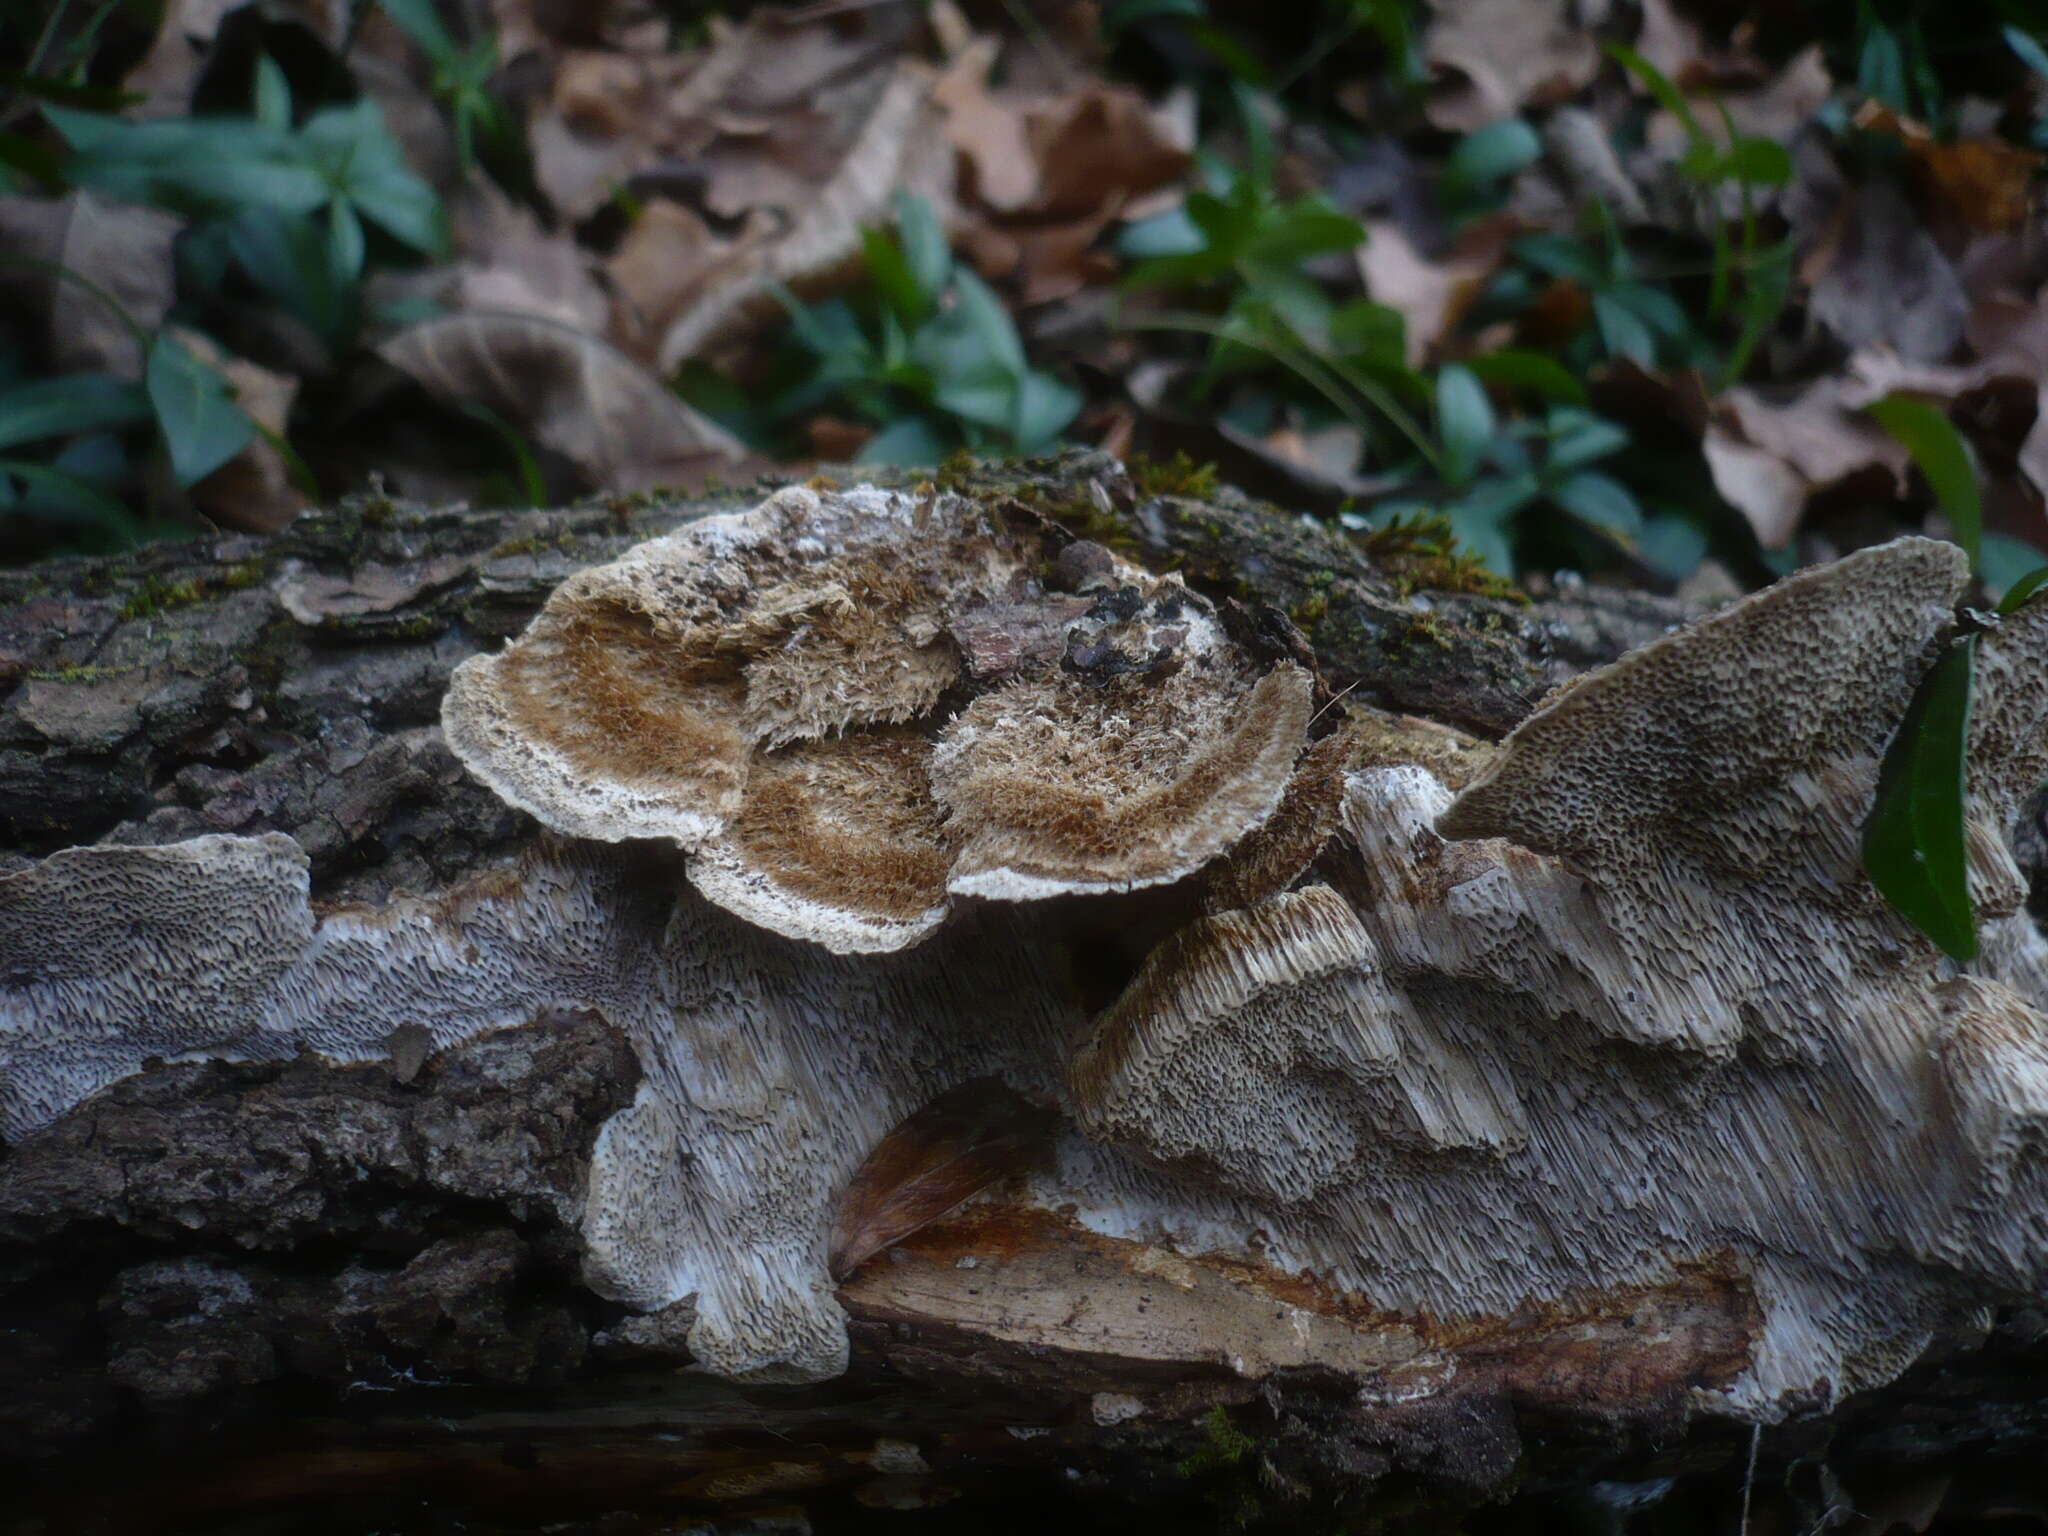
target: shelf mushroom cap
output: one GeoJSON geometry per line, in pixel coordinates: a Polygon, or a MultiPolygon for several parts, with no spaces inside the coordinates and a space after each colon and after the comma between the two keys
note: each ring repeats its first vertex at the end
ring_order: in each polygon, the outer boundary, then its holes
{"type": "Polygon", "coordinates": [[[959,895],[1011,901],[1122,890],[1179,880],[1228,850],[1274,812],[1305,740],[1313,690],[1301,666],[1257,658],[1230,636],[1213,606],[1173,576],[1155,577],[1022,511],[952,495],[791,487],[748,512],[705,519],[570,579],[510,647],[458,667],[443,709],[447,738],[460,759],[503,799],[557,831],[593,840],[668,839],[686,853],[689,877],[708,898],[761,927],[845,953],[899,950],[930,935],[959,895]]]}

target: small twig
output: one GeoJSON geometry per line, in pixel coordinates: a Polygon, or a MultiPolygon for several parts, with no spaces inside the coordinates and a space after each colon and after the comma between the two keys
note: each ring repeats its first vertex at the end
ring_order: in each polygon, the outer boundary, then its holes
{"type": "Polygon", "coordinates": [[[1745,1478],[1742,1491],[1741,1512],[1738,1536],[1748,1536],[1750,1518],[1751,1498],[1759,1456],[1762,1426],[1760,1421],[1752,1426],[1752,1436],[1745,1478]]]}
{"type": "Polygon", "coordinates": [[[1311,727],[1324,714],[1341,702],[1348,694],[1358,688],[1362,682],[1362,677],[1332,696],[1326,703],[1315,711],[1308,723],[1311,727]]]}

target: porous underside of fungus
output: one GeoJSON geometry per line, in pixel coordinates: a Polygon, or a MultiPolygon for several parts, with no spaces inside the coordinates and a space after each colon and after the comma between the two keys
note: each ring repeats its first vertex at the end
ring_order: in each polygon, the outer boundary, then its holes
{"type": "MultiPolygon", "coordinates": [[[[868,1151],[907,1115],[963,1082],[992,1075],[1071,1120],[1025,1197],[1099,1232],[1314,1278],[1343,1307],[1296,1321],[1369,1376],[1376,1317],[1461,1324],[1732,1273],[1763,1313],[1746,1374],[1720,1407],[1757,1416],[1895,1375],[1937,1328],[1993,1300],[2040,1294],[2047,1269],[2048,949],[2024,912],[2005,831],[2048,762],[2048,606],[2038,600],[1982,638],[1969,773],[1973,882],[1988,925],[1984,960],[1960,975],[1869,889],[1857,851],[1881,756],[1917,682],[1949,636],[1965,572],[1948,546],[1906,539],[1800,575],[1578,681],[1488,755],[1359,719],[1303,754],[1299,715],[1284,749],[1228,745],[1271,678],[1207,629],[1237,711],[1193,744],[1167,742],[1209,613],[1169,584],[1118,567],[1107,589],[1038,592],[1008,533],[961,508],[935,533],[915,504],[850,495],[729,522],[574,582],[518,648],[466,670],[448,718],[484,777],[555,824],[684,842],[710,899],[648,880],[644,851],[544,842],[521,864],[441,898],[313,917],[303,861],[286,839],[211,838],[167,848],[74,849],[0,882],[0,1131],[24,1136],[152,1055],[374,1057],[405,1024],[426,1026],[436,1045],[566,1008],[595,1009],[628,1034],[647,1075],[595,1148],[583,1225],[591,1285],[648,1313],[694,1298],[688,1345],[703,1367],[740,1378],[817,1379],[845,1365],[845,1321],[826,1267],[836,1199],[868,1151]],[[718,847],[888,849],[863,877],[911,902],[949,886],[1014,899],[1038,894],[1048,838],[1101,889],[1136,882],[1112,803],[1055,822],[1016,807],[1075,806],[1113,738],[1169,764],[1150,790],[1229,806],[1235,841],[1168,849],[1152,873],[1229,854],[1114,1003],[1086,1018],[1045,908],[983,903],[899,952],[852,956],[748,922],[745,868],[707,876],[718,847]],[[650,742],[731,736],[725,758],[648,753],[624,773],[592,713],[536,719],[518,673],[615,678],[621,666],[665,687],[650,742]],[[779,613],[882,626],[895,666],[853,665],[829,717],[781,689],[750,706],[749,665],[772,652],[778,679],[853,638],[793,640],[779,613]],[[634,607],[623,657],[572,659],[590,595],[643,580],[664,605],[634,607]],[[902,546],[897,608],[838,614],[809,584],[887,586],[847,553],[902,546]],[[1245,762],[1299,763],[1285,798],[1247,815],[1245,762]],[[665,654],[702,594],[732,643],[665,654]],[[1102,667],[1105,656],[1148,657],[1189,613],[1179,666],[1102,667]],[[1019,762],[1013,731],[1060,732],[1061,763],[1019,762]],[[783,587],[724,550],[777,542],[783,587]],[[1055,614],[1037,626],[983,611],[1002,603],[1055,614]]],[[[1253,1374],[1270,1367],[1233,1343],[1213,1356],[1253,1374]]],[[[1127,898],[1101,896],[1100,923],[1120,924],[1127,898]]]]}
{"type": "Polygon", "coordinates": [[[460,667],[444,704],[446,737],[468,767],[509,801],[557,831],[592,839],[669,838],[687,853],[690,878],[709,899],[759,926],[847,953],[892,950],[924,940],[962,893],[1008,900],[1121,891],[1178,880],[1224,851],[1272,813],[1302,743],[1311,690],[1299,666],[1261,664],[1227,636],[1213,607],[1174,578],[1155,578],[1094,546],[1076,546],[1018,506],[1006,512],[948,494],[788,488],[748,513],[703,520],[569,580],[513,646],[460,667]]]}

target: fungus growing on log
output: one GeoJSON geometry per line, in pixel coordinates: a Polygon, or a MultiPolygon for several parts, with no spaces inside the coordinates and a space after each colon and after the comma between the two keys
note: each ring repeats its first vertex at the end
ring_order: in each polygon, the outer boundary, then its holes
{"type": "Polygon", "coordinates": [[[1563,688],[1497,748],[1361,710],[1312,711],[1306,669],[1243,638],[1207,598],[1000,506],[864,489],[780,492],[751,513],[700,522],[568,581],[521,639],[460,669],[446,701],[447,738],[475,775],[555,833],[489,880],[379,910],[314,913],[290,843],[221,837],[155,849],[77,848],[0,881],[0,1122],[18,1140],[153,1056],[373,1058],[421,1027],[434,1047],[574,1009],[598,1013],[630,1041],[645,1076],[596,1141],[581,1221],[588,1283],[631,1308],[630,1336],[739,1379],[817,1380],[846,1365],[846,1315],[930,1319],[990,1343],[1262,1373],[1309,1363],[1347,1372],[1366,1402],[1454,1392],[1459,1350],[1512,1347],[1530,1310],[1627,1341],[1611,1380],[1711,1389],[1720,1408],[1763,1418],[1897,1374],[1937,1329],[2048,1277],[2048,961],[2004,838],[2048,757],[2048,606],[2038,599],[1984,638],[1969,774],[1973,875],[1988,942],[1964,976],[1879,900],[1860,871],[1858,837],[1888,739],[1951,627],[1966,573],[1951,547],[1908,538],[1796,576],[1563,688]],[[897,1127],[966,1083],[1059,1115],[1050,1159],[1000,1193],[1007,1211],[1071,1242],[1072,1262],[911,1269],[868,1256],[970,1188],[1001,1183],[1001,1151],[952,1171],[897,1127]],[[1106,1008],[1091,1010],[1073,947],[1088,932],[1162,936],[1106,1008]],[[1743,1336],[1739,1380],[1690,1351],[1722,1350],[1729,1328],[1743,1336]],[[1720,1307],[1721,1333],[1656,1321],[1720,1307]],[[1084,1276],[1099,1307],[1041,1294],[1084,1276]],[[198,930],[191,914],[232,902],[236,920],[198,930]],[[892,1205],[883,1191],[899,1164],[919,1182],[892,1205]]]}
{"type": "Polygon", "coordinates": [[[1173,578],[1154,578],[1096,546],[1076,546],[1022,509],[987,509],[958,496],[789,488],[747,514],[710,518],[571,579],[512,647],[458,668],[443,711],[448,739],[467,766],[506,799],[557,831],[597,840],[666,837],[690,855],[689,875],[705,896],[762,927],[846,953],[900,949],[930,934],[959,893],[1010,899],[1121,891],[1182,879],[1270,815],[1301,746],[1311,690],[1299,666],[1263,664],[1227,637],[1213,607],[1173,578]]]}

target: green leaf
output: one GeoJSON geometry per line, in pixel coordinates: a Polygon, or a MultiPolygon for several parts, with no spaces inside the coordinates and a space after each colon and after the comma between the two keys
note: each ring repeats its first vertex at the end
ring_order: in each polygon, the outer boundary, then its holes
{"type": "Polygon", "coordinates": [[[168,333],[159,333],[149,350],[145,373],[146,387],[171,458],[178,485],[190,486],[240,453],[254,435],[254,423],[232,399],[225,379],[168,333]]]}
{"type": "Polygon", "coordinates": [[[1608,54],[1644,83],[1664,108],[1678,118],[1691,141],[1698,143],[1706,137],[1686,98],[1663,72],[1634,50],[1618,42],[1610,42],[1603,45],[1608,54]]]}
{"type": "Polygon", "coordinates": [[[1612,455],[1628,445],[1629,432],[1618,424],[1575,407],[1557,407],[1548,412],[1545,429],[1550,441],[1547,463],[1552,471],[1575,469],[1612,455]]]}
{"type": "MultiPolygon", "coordinates": [[[[1523,473],[1483,480],[1448,510],[1458,528],[1501,530],[1521,510],[1537,499],[1542,493],[1540,482],[1534,474],[1523,473]]],[[[1504,573],[1511,573],[1512,565],[1495,566],[1504,573]]]]}
{"type": "Polygon", "coordinates": [[[2008,46],[2021,61],[2041,76],[2048,79],[2048,52],[2038,40],[2014,25],[2008,25],[2003,28],[2003,36],[2008,46]]]}
{"type": "Polygon", "coordinates": [[[1454,486],[1466,484],[1477,469],[1483,453],[1495,435],[1496,423],[1492,405],[1481,383],[1468,368],[1453,363],[1439,370],[1437,385],[1438,428],[1442,446],[1444,479],[1454,486]]]}
{"type": "Polygon", "coordinates": [[[1103,13],[1100,25],[1103,31],[1113,37],[1117,34],[1141,22],[1170,17],[1201,18],[1206,14],[1205,0],[1118,0],[1103,13]]]}
{"type": "Polygon", "coordinates": [[[20,480],[27,490],[16,510],[37,514],[59,521],[96,529],[109,535],[116,545],[134,541],[138,524],[123,502],[88,478],[50,466],[20,460],[0,459],[0,472],[20,480]]]}
{"type": "Polygon", "coordinates": [[[1872,883],[1897,911],[1955,960],[1967,963],[1977,955],[1976,915],[1969,894],[1964,822],[1966,751],[1974,682],[1975,635],[1949,646],[1923,679],[1884,758],[1877,795],[1863,834],[1863,863],[1872,883]]]}
{"type": "Polygon", "coordinates": [[[1611,293],[1601,292],[1593,296],[1594,319],[1602,341],[1609,354],[1628,358],[1647,366],[1655,362],[1655,340],[1650,330],[1636,314],[1615,299],[1611,293]]]}
{"type": "Polygon", "coordinates": [[[548,500],[546,483],[537,458],[524,434],[502,415],[480,401],[466,400],[459,403],[461,413],[489,428],[505,447],[514,469],[524,505],[536,508],[546,505],[548,500]]]}
{"type": "Polygon", "coordinates": [[[934,465],[944,458],[951,446],[931,422],[920,416],[906,416],[891,423],[870,439],[860,452],[857,462],[912,466],[934,465]]]}
{"type": "Polygon", "coordinates": [[[1330,311],[1326,324],[1330,346],[1339,354],[1357,364],[1373,368],[1399,369],[1403,367],[1406,354],[1406,319],[1398,309],[1366,299],[1350,301],[1330,311]]]}
{"type": "Polygon", "coordinates": [[[928,199],[900,192],[896,203],[898,234],[906,267],[923,299],[921,313],[930,313],[936,306],[950,278],[953,264],[952,253],[940,220],[928,199]]]}
{"type": "Polygon", "coordinates": [[[1927,480],[1954,533],[1955,541],[1968,553],[1973,571],[1980,561],[1981,500],[1975,462],[1967,443],[1943,412],[1926,402],[1895,394],[1867,407],[1868,413],[1906,449],[1927,480]]]}
{"type": "Polygon", "coordinates": [[[1603,296],[1625,308],[1644,322],[1653,333],[1669,338],[1680,338],[1691,328],[1684,309],[1671,294],[1664,290],[1641,282],[1615,283],[1603,296]]]}
{"type": "Polygon", "coordinates": [[[1638,532],[1642,523],[1640,507],[1632,493],[1617,480],[1596,471],[1582,471],[1552,488],[1549,494],[1556,503],[1572,516],[1595,529],[1624,538],[1630,538],[1638,532]]]}
{"type": "Polygon", "coordinates": [[[1856,83],[1865,94],[1902,112],[1908,111],[1906,65],[1903,50],[1895,33],[1880,23],[1870,20],[1866,11],[1867,28],[1859,51],[1856,83]]]}
{"type": "Polygon", "coordinates": [[[1746,136],[1736,140],[1718,162],[1722,177],[1755,186],[1783,187],[1791,181],[1793,168],[1791,156],[1785,146],[1773,140],[1746,136]]]}
{"type": "Polygon", "coordinates": [[[345,287],[354,283],[360,276],[364,265],[366,244],[362,225],[350,203],[338,200],[329,206],[328,247],[329,266],[338,285],[345,287]]]}
{"type": "Polygon", "coordinates": [[[957,308],[969,329],[985,347],[988,358],[1014,375],[1022,375],[1028,367],[1022,344],[1009,313],[995,293],[972,270],[962,267],[955,274],[953,289],[957,308]]]}
{"type": "Polygon", "coordinates": [[[60,190],[63,180],[61,159],[48,145],[15,132],[0,129],[0,163],[46,189],[60,190]]]}
{"type": "Polygon", "coordinates": [[[1042,451],[1053,444],[1062,430],[1079,414],[1084,400],[1078,391],[1047,374],[1034,371],[1024,375],[1017,389],[1014,433],[1015,444],[1020,452],[1032,453],[1042,451]]]}
{"type": "Polygon", "coordinates": [[[255,284],[269,294],[330,347],[342,347],[352,331],[355,319],[355,289],[337,269],[333,227],[324,232],[314,220],[251,208],[224,222],[202,227],[219,232],[227,250],[255,284]]]}
{"type": "Polygon", "coordinates": [[[1001,367],[985,367],[975,373],[952,376],[941,380],[932,391],[931,403],[948,415],[1009,436],[1018,418],[1019,379],[1001,367]]]}
{"type": "Polygon", "coordinates": [[[134,383],[103,374],[79,373],[36,380],[0,392],[0,450],[47,439],[127,426],[148,419],[150,408],[146,394],[134,383]]]}
{"type": "Polygon", "coordinates": [[[1506,349],[1467,359],[1465,366],[1484,383],[1502,388],[1525,390],[1545,399],[1573,405],[1584,405],[1587,398],[1583,385],[1567,370],[1552,358],[1540,353],[1516,349],[1506,349]]]}
{"type": "Polygon", "coordinates": [[[882,228],[868,227],[861,231],[862,247],[869,277],[891,316],[905,326],[917,326],[928,314],[925,294],[914,275],[897,240],[882,228]]]}
{"type": "Polygon", "coordinates": [[[63,168],[69,182],[119,200],[144,203],[198,215],[260,207],[286,213],[310,213],[328,200],[330,192],[320,165],[301,138],[246,118],[119,120],[45,107],[45,113],[77,150],[63,168]]]}
{"type": "Polygon", "coordinates": [[[2048,565],[2040,565],[2008,586],[1996,610],[2001,617],[2017,612],[2048,580],[2048,565]]]}
{"type": "Polygon", "coordinates": [[[1189,255],[1204,250],[1209,242],[1202,231],[1189,216],[1184,207],[1177,207],[1165,212],[1127,224],[1116,237],[1113,246],[1118,254],[1130,260],[1189,255]]]}
{"type": "Polygon", "coordinates": [[[421,49],[431,61],[439,63],[452,57],[458,52],[457,46],[441,19],[434,0],[380,0],[382,9],[421,49]]]}
{"type": "Polygon", "coordinates": [[[1709,547],[1708,533],[1690,518],[1670,513],[1662,513],[1648,518],[1635,540],[1637,553],[1648,565],[1667,578],[1680,581],[1694,572],[1705,558],[1709,547]]]}
{"type": "Polygon", "coordinates": [[[2005,594],[2040,567],[2045,556],[2035,546],[2019,539],[1993,532],[1982,534],[1978,573],[1986,588],[1994,595],[2005,594]]]}
{"type": "Polygon", "coordinates": [[[259,54],[255,67],[254,116],[264,127],[279,131],[288,131],[292,124],[292,99],[290,87],[283,70],[268,53],[259,54]]]}
{"type": "Polygon", "coordinates": [[[1288,266],[1320,253],[1351,251],[1365,242],[1366,233],[1360,221],[1319,197],[1307,197],[1273,208],[1256,224],[1238,260],[1288,266]]]}
{"type": "Polygon", "coordinates": [[[433,189],[412,172],[399,145],[387,131],[377,104],[366,98],[349,106],[328,108],[314,115],[299,134],[320,170],[330,197],[347,199],[363,216],[403,243],[422,253],[437,254],[446,242],[440,202],[433,189]]]}
{"type": "Polygon", "coordinates": [[[145,99],[141,93],[123,91],[113,87],[98,86],[12,70],[0,70],[0,97],[22,96],[96,113],[118,113],[145,99]]]}
{"type": "Polygon", "coordinates": [[[1534,129],[1518,116],[1493,122],[1464,136],[1449,155],[1444,168],[1445,181],[1455,188],[1482,189],[1514,175],[1537,161],[1542,155],[1542,141],[1534,129]]]}

